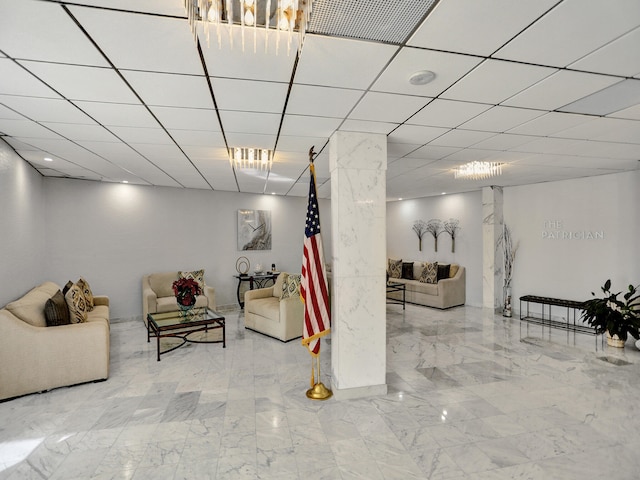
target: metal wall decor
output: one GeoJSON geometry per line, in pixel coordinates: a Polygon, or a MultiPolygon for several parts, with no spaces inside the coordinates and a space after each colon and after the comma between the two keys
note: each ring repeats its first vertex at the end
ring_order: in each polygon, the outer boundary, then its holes
{"type": "Polygon", "coordinates": [[[236,264],[236,268],[237,272],[241,275],[245,275],[249,272],[250,266],[250,262],[247,257],[242,256],[237,259],[236,264]]]}
{"type": "Polygon", "coordinates": [[[452,253],[455,253],[455,240],[457,233],[460,229],[459,224],[459,220],[451,218],[449,220],[444,222],[443,227],[445,232],[449,234],[452,240],[452,250],[451,248],[452,253]]]}

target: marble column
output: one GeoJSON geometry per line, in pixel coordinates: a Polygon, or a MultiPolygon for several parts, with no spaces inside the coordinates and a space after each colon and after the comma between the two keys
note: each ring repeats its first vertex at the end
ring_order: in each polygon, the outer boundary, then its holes
{"type": "Polygon", "coordinates": [[[495,310],[502,307],[503,267],[502,251],[498,246],[498,242],[502,233],[503,225],[503,191],[501,186],[489,186],[482,189],[483,227],[483,307],[495,310]]]}
{"type": "Polygon", "coordinates": [[[386,394],[386,192],[387,140],[385,135],[348,132],[335,132],[330,141],[331,200],[332,224],[332,317],[331,350],[332,388],[336,400],[386,394]]]}

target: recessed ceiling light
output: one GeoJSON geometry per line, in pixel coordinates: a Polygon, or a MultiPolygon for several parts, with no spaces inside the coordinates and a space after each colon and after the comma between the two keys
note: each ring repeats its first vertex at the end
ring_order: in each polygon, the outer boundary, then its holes
{"type": "Polygon", "coordinates": [[[441,195],[445,195],[447,193],[445,192],[441,192],[441,195]]]}
{"type": "Polygon", "coordinates": [[[122,183],[124,184],[128,184],[129,182],[125,180],[123,180],[122,183]]]}
{"type": "Polygon", "coordinates": [[[418,71],[412,74],[409,78],[409,83],[413,85],[425,85],[429,83],[435,79],[436,75],[434,72],[427,70],[421,70],[423,71],[418,71]]]}
{"type": "Polygon", "coordinates": [[[52,158],[46,157],[45,156],[44,161],[48,162],[52,162],[53,160],[52,158]]]}
{"type": "Polygon", "coordinates": [[[402,201],[404,199],[402,198],[398,198],[399,201],[402,201]]]}
{"type": "Polygon", "coordinates": [[[276,195],[276,192],[271,192],[272,195],[276,195]]]}

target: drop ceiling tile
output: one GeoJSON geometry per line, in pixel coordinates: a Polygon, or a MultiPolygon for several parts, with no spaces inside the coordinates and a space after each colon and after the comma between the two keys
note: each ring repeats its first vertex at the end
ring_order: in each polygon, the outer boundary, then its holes
{"type": "Polygon", "coordinates": [[[205,161],[211,163],[222,163],[228,166],[229,164],[229,159],[226,147],[216,147],[196,146],[186,145],[181,147],[186,155],[193,161],[198,161],[200,162],[205,161]]]}
{"type": "Polygon", "coordinates": [[[267,149],[273,149],[276,141],[276,135],[256,134],[250,134],[235,132],[228,132],[226,135],[227,142],[230,148],[238,146],[250,146],[254,148],[267,149]]]}
{"type": "Polygon", "coordinates": [[[280,83],[230,79],[215,78],[211,78],[211,80],[218,108],[222,110],[230,110],[254,112],[280,113],[283,110],[288,88],[288,84],[280,83]]]}
{"type": "Polygon", "coordinates": [[[380,121],[402,123],[427,104],[430,100],[429,98],[376,92],[367,92],[349,115],[349,119],[361,120],[380,121]]]}
{"type": "Polygon", "coordinates": [[[462,125],[462,128],[467,129],[501,133],[540,116],[545,112],[527,109],[496,106],[475,117],[462,125]]]}
{"type": "Polygon", "coordinates": [[[553,110],[598,91],[618,82],[620,78],[565,70],[553,74],[534,85],[506,100],[503,105],[553,110]]]}
{"type": "Polygon", "coordinates": [[[461,149],[458,147],[442,146],[433,145],[429,144],[421,147],[419,149],[415,150],[407,155],[407,158],[416,158],[432,160],[439,160],[459,151],[461,149]]]}
{"type": "Polygon", "coordinates": [[[422,146],[421,144],[398,143],[388,142],[387,147],[387,158],[398,158],[403,157],[410,154],[422,146]]]}
{"type": "Polygon", "coordinates": [[[340,127],[339,131],[348,131],[368,133],[379,133],[387,135],[396,128],[397,128],[399,124],[386,122],[377,122],[361,120],[345,120],[340,127]]]}
{"type": "Polygon", "coordinates": [[[35,122],[27,120],[0,119],[0,132],[15,137],[17,137],[51,139],[60,139],[60,136],[54,132],[35,122]]]}
{"type": "MultiPolygon", "coordinates": [[[[21,120],[28,120],[24,116],[20,114],[1,104],[0,105],[0,119],[21,120]]],[[[4,99],[0,98],[0,103],[2,103],[4,99]]],[[[21,98],[20,96],[15,98],[21,98]]]]}
{"type": "Polygon", "coordinates": [[[480,63],[481,59],[470,56],[424,50],[414,48],[404,47],[383,72],[370,90],[430,97],[435,97],[473,68],[480,63]],[[437,75],[433,81],[425,85],[413,85],[409,83],[409,78],[414,72],[428,69],[437,75]]]}
{"type": "Polygon", "coordinates": [[[173,0],[136,0],[134,4],[129,0],[83,0],[80,2],[74,2],[79,4],[91,6],[112,8],[118,10],[123,10],[171,16],[185,16],[185,10],[183,2],[176,2],[173,0]]]}
{"type": "Polygon", "coordinates": [[[172,160],[177,159],[179,164],[186,160],[185,156],[174,143],[167,144],[147,143],[130,143],[130,146],[150,161],[159,166],[170,164],[172,160]]]}
{"type": "Polygon", "coordinates": [[[581,0],[564,0],[548,13],[496,53],[496,57],[521,61],[531,63],[565,67],[636,27],[640,13],[640,4],[635,0],[617,0],[613,2],[585,2],[581,0]]]}
{"type": "Polygon", "coordinates": [[[447,128],[433,127],[410,125],[402,125],[388,136],[389,142],[396,143],[416,144],[420,146],[430,142],[450,130],[447,128]]]}
{"type": "Polygon", "coordinates": [[[26,117],[36,121],[43,122],[75,123],[79,124],[94,124],[93,120],[86,115],[71,103],[65,100],[57,99],[16,96],[0,95],[0,103],[1,103],[19,112],[26,117]]]}
{"type": "Polygon", "coordinates": [[[409,124],[429,126],[446,127],[454,128],[492,107],[489,105],[477,103],[455,101],[439,99],[435,99],[406,122],[409,124]]]}
{"type": "Polygon", "coordinates": [[[464,148],[438,161],[438,163],[432,165],[445,168],[452,168],[466,162],[479,161],[492,158],[493,152],[489,150],[470,148],[464,148]]]}
{"type": "Polygon", "coordinates": [[[173,143],[165,131],[160,128],[123,127],[113,126],[108,129],[128,144],[148,144],[171,145],[173,143]]]}
{"type": "Polygon", "coordinates": [[[276,156],[280,152],[297,152],[303,155],[307,155],[310,148],[313,147],[315,152],[319,152],[329,141],[328,137],[319,137],[315,136],[311,137],[298,136],[298,135],[289,136],[281,135],[278,139],[276,156]]]}
{"type": "Polygon", "coordinates": [[[635,106],[624,109],[610,114],[608,117],[613,117],[618,118],[629,119],[640,120],[640,104],[635,106]]]}
{"type": "Polygon", "coordinates": [[[449,0],[439,3],[407,43],[412,46],[488,56],[507,42],[557,2],[555,0],[548,0],[532,2],[515,2],[508,0],[496,0],[489,2],[477,2],[465,0],[449,0]]]}
{"type": "Polygon", "coordinates": [[[306,36],[301,56],[297,67],[295,79],[296,83],[358,89],[364,90],[368,88],[397,50],[396,46],[382,44],[370,42],[364,42],[351,39],[323,36],[310,34],[306,36]]]}
{"type": "Polygon", "coordinates": [[[603,117],[592,117],[587,121],[579,124],[570,128],[565,129],[552,134],[552,136],[565,138],[589,140],[616,130],[621,128],[625,128],[628,124],[628,120],[603,117]]]}
{"type": "Polygon", "coordinates": [[[571,153],[579,156],[599,158],[604,161],[609,160],[629,160],[637,162],[640,157],[640,144],[623,144],[599,141],[595,141],[583,140],[575,144],[571,153]]]}
{"type": "Polygon", "coordinates": [[[43,122],[42,124],[64,137],[76,142],[81,141],[97,141],[112,142],[118,140],[110,132],[103,127],[98,125],[89,125],[62,123],[43,122]]]}
{"type": "Polygon", "coordinates": [[[0,71],[3,73],[0,76],[0,92],[9,95],[17,95],[54,98],[61,98],[58,94],[26,69],[9,59],[4,59],[0,58],[0,71]]]}
{"type": "Polygon", "coordinates": [[[225,147],[224,139],[221,132],[202,131],[192,130],[179,130],[173,129],[168,131],[173,138],[181,147],[189,145],[190,146],[217,147],[225,147]]]}
{"type": "Polygon", "coordinates": [[[285,115],[280,134],[283,135],[318,136],[328,137],[332,135],[338,127],[342,120],[338,118],[319,117],[295,115],[285,115]]]}
{"type": "Polygon", "coordinates": [[[474,145],[474,147],[479,149],[500,150],[508,150],[530,142],[538,137],[525,135],[505,134],[500,134],[485,140],[484,140],[474,145]]]}
{"type": "Polygon", "coordinates": [[[558,112],[549,112],[528,122],[510,129],[509,133],[540,136],[548,136],[558,132],[592,120],[592,117],[588,116],[558,112]]]}
{"type": "Polygon", "coordinates": [[[226,111],[220,111],[221,120],[226,134],[231,132],[240,133],[253,133],[271,135],[277,135],[281,116],[275,113],[262,113],[248,112],[226,111]]]}
{"type": "Polygon", "coordinates": [[[576,144],[576,140],[572,139],[545,137],[547,138],[539,138],[511,149],[514,151],[549,154],[567,154],[571,152],[572,146],[576,144]]]}
{"type": "Polygon", "coordinates": [[[640,71],[640,49],[637,48],[640,43],[640,26],[632,31],[615,40],[590,54],[568,66],[573,69],[617,75],[629,77],[634,75],[640,71]]]}
{"type": "Polygon", "coordinates": [[[627,79],[618,82],[608,87],[566,105],[562,106],[559,110],[574,113],[594,115],[606,115],[640,104],[640,80],[634,79],[627,79]]]}
{"type": "Polygon", "coordinates": [[[527,65],[488,59],[481,64],[443,94],[442,98],[456,100],[471,101],[492,104],[498,104],[555,72],[555,69],[531,65],[527,65]]]}
{"type": "Polygon", "coordinates": [[[144,15],[113,10],[88,8],[69,6],[70,10],[109,59],[119,69],[126,69],[203,75],[204,73],[191,30],[186,19],[144,15]]]}
{"type": "Polygon", "coordinates": [[[233,28],[233,47],[229,47],[229,36],[227,27],[223,27],[224,32],[221,37],[222,47],[219,46],[216,28],[210,28],[210,39],[208,48],[205,33],[199,30],[199,37],[201,42],[203,54],[207,66],[208,74],[213,77],[223,77],[235,79],[261,80],[286,83],[290,81],[295,61],[297,45],[288,56],[285,44],[281,44],[276,56],[276,35],[269,35],[268,48],[265,53],[264,42],[265,31],[257,29],[257,40],[258,46],[254,53],[253,46],[253,34],[249,35],[245,40],[245,49],[243,53],[242,49],[241,32],[240,28],[233,28]]]}
{"type": "MultiPolygon", "coordinates": [[[[17,151],[31,151],[38,152],[42,153],[40,147],[34,146],[30,143],[30,139],[24,138],[19,139],[8,136],[1,136],[2,140],[3,140],[11,146],[17,151]]],[[[46,155],[39,155],[42,156],[48,156],[46,155]]]]}
{"type": "Polygon", "coordinates": [[[123,75],[147,105],[184,107],[214,109],[214,106],[206,80],[203,76],[196,76],[130,71],[122,71],[123,75]]]}
{"type": "Polygon", "coordinates": [[[103,68],[24,61],[20,61],[22,65],[49,85],[70,100],[83,100],[103,102],[128,103],[136,104],[140,102],[114,70],[103,68]]]}
{"type": "Polygon", "coordinates": [[[628,121],[626,126],[621,126],[621,127],[610,131],[601,135],[597,135],[593,137],[593,140],[608,142],[627,143],[631,143],[640,144],[640,122],[636,121],[628,121]]]}
{"type": "Polygon", "coordinates": [[[2,18],[2,27],[0,31],[0,44],[3,51],[13,58],[28,59],[62,63],[107,66],[108,64],[89,40],[76,25],[73,20],[58,3],[27,0],[0,2],[0,18],[2,18]]]}
{"type": "Polygon", "coordinates": [[[341,89],[329,87],[324,87],[301,85],[295,84],[292,89],[290,95],[286,113],[291,114],[311,115],[331,117],[345,117],[361,97],[363,92],[356,90],[341,89]]]}
{"type": "Polygon", "coordinates": [[[198,108],[189,108],[167,107],[152,106],[150,109],[166,129],[192,129],[197,130],[220,131],[220,124],[215,110],[198,108]]]}
{"type": "Polygon", "coordinates": [[[158,123],[143,105],[138,105],[96,102],[74,101],[73,103],[101,124],[108,127],[114,126],[125,127],[137,127],[158,128],[158,123]]]}
{"type": "Polygon", "coordinates": [[[453,129],[441,136],[433,140],[428,144],[432,145],[454,147],[465,148],[492,137],[496,134],[492,132],[473,131],[471,130],[453,129]]]}

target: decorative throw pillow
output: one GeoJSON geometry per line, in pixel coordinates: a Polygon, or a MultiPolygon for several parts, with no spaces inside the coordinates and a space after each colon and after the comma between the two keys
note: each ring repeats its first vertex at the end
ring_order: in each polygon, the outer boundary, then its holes
{"type": "Polygon", "coordinates": [[[423,283],[429,283],[433,284],[437,283],[437,279],[438,263],[436,262],[425,262],[423,270],[419,281],[423,283]]]}
{"type": "Polygon", "coordinates": [[[401,278],[402,274],[402,259],[396,260],[392,259],[388,259],[388,268],[389,276],[395,278],[401,278]]]}
{"type": "Polygon", "coordinates": [[[283,283],[282,290],[281,299],[292,298],[300,295],[301,274],[289,274],[286,278],[283,283]]]}
{"type": "Polygon", "coordinates": [[[85,297],[81,289],[75,284],[66,292],[65,297],[66,302],[69,309],[70,319],[70,323],[82,323],[87,321],[87,309],[85,297]]]}
{"type": "Polygon", "coordinates": [[[437,271],[437,281],[441,280],[442,279],[448,279],[449,277],[450,269],[451,265],[449,264],[438,264],[437,271]]]}
{"type": "Polygon", "coordinates": [[[403,262],[402,265],[402,274],[401,278],[406,279],[413,280],[413,262],[403,262]]]}
{"type": "Polygon", "coordinates": [[[59,289],[45,304],[45,317],[47,326],[53,326],[66,325],[71,323],[69,309],[64,296],[59,289]]]}
{"type": "Polygon", "coordinates": [[[204,276],[204,269],[190,272],[184,272],[180,271],[178,277],[181,278],[190,278],[195,280],[199,285],[202,291],[204,292],[205,283],[204,276]]]}
{"type": "Polygon", "coordinates": [[[451,264],[449,274],[449,278],[453,278],[457,273],[459,269],[459,265],[457,264],[451,264]]]}
{"type": "Polygon", "coordinates": [[[76,284],[81,290],[85,298],[87,309],[87,311],[92,311],[94,307],[94,299],[91,288],[90,288],[89,284],[84,277],[80,277],[76,284]]]}
{"type": "Polygon", "coordinates": [[[66,296],[66,294],[71,287],[72,287],[74,283],[70,280],[65,284],[65,285],[62,290],[63,297],[65,294],[66,296]]]}

